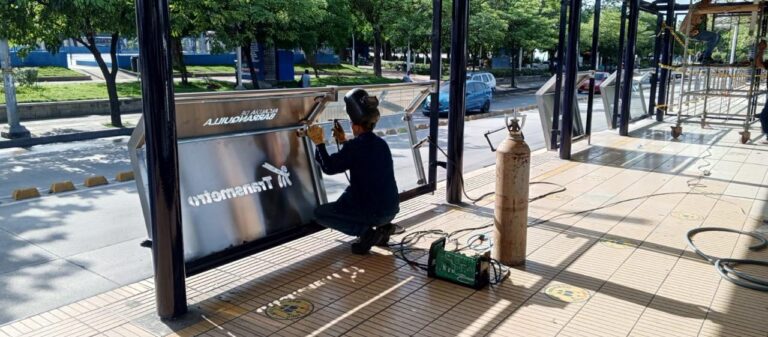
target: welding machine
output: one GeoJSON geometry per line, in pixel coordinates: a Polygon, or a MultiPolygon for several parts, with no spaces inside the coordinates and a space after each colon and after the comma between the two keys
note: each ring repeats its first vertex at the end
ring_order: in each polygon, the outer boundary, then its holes
{"type": "Polygon", "coordinates": [[[430,248],[428,262],[428,276],[440,279],[476,289],[481,289],[489,284],[490,277],[489,273],[490,261],[490,252],[486,252],[481,255],[467,256],[459,252],[445,251],[446,238],[442,238],[433,242],[430,248]]]}

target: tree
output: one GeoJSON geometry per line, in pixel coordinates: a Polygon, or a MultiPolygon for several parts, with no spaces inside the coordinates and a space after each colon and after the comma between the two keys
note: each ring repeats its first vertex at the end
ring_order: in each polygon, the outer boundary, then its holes
{"type": "Polygon", "coordinates": [[[498,1],[492,3],[488,1],[471,3],[469,23],[468,46],[469,53],[474,56],[475,62],[472,63],[477,65],[480,60],[481,54],[497,49],[503,45],[507,26],[507,16],[501,9],[502,2],[498,1]]]}
{"type": "MultiPolygon", "coordinates": [[[[594,11],[592,10],[585,15],[581,28],[580,43],[582,51],[590,51],[592,55],[598,54],[603,60],[603,64],[618,66],[621,51],[618,44],[620,29],[620,4],[608,3],[601,10],[601,14],[599,28],[599,42],[598,53],[591,51],[592,35],[594,23],[594,11]]],[[[654,51],[656,20],[655,16],[645,13],[641,13],[638,23],[638,33],[636,41],[636,55],[640,56],[641,63],[646,65],[650,64],[648,57],[654,51]]]]}
{"type": "Polygon", "coordinates": [[[547,50],[552,49],[556,46],[557,42],[559,18],[559,2],[556,0],[516,0],[508,2],[508,9],[506,13],[507,25],[505,42],[509,49],[511,54],[513,63],[512,72],[511,87],[516,87],[515,80],[515,68],[517,52],[519,49],[528,50],[538,49],[547,50]]]}
{"type": "Polygon", "coordinates": [[[407,53],[411,50],[418,50],[428,52],[431,47],[432,3],[430,0],[404,0],[395,3],[384,15],[384,28],[386,39],[396,46],[404,47],[407,53]]]}
{"type": "Polygon", "coordinates": [[[369,25],[372,32],[374,43],[374,75],[378,77],[382,77],[381,53],[384,40],[383,39],[384,18],[387,11],[394,8],[396,1],[378,0],[350,0],[352,9],[356,11],[357,15],[361,18],[369,25]]]}
{"type": "Polygon", "coordinates": [[[303,33],[297,39],[298,44],[304,52],[308,64],[315,70],[315,78],[321,78],[317,68],[317,53],[320,48],[324,46],[331,47],[338,51],[346,48],[349,36],[352,32],[352,27],[353,21],[349,19],[349,0],[327,0],[327,5],[320,4],[310,9],[314,10],[311,16],[312,22],[303,21],[296,24],[306,25],[297,29],[303,29],[303,33]],[[306,27],[322,27],[322,29],[306,29],[306,27]]]}
{"type": "Polygon", "coordinates": [[[258,43],[263,46],[270,44],[276,46],[295,46],[304,33],[318,29],[316,19],[326,4],[326,0],[244,0],[222,1],[210,0],[206,2],[211,9],[211,15],[209,19],[210,29],[216,32],[214,39],[219,48],[231,49],[237,47],[242,47],[243,55],[251,73],[251,77],[254,88],[259,89],[257,73],[250,51],[252,43],[258,43]]]}
{"type": "Polygon", "coordinates": [[[171,23],[170,35],[174,69],[178,71],[181,75],[182,84],[187,85],[189,74],[184,59],[182,42],[182,38],[192,35],[196,35],[204,31],[208,28],[209,24],[206,19],[210,12],[211,5],[209,0],[171,0],[169,4],[171,23]]]}
{"type": "Polygon", "coordinates": [[[41,29],[37,31],[38,38],[42,41],[51,52],[56,53],[61,47],[65,39],[73,39],[87,48],[93,56],[105,80],[110,104],[112,126],[122,127],[116,81],[118,71],[117,54],[121,37],[132,37],[135,33],[135,9],[133,0],[103,0],[99,1],[87,0],[38,0],[37,14],[34,18],[41,29]],[[111,65],[107,65],[97,42],[97,38],[102,32],[109,36],[109,52],[111,65]]]}
{"type": "Polygon", "coordinates": [[[0,27],[4,27],[0,31],[0,37],[5,38],[17,45],[26,46],[33,46],[37,42],[34,33],[37,29],[35,21],[29,19],[35,16],[35,3],[28,0],[18,0],[14,1],[4,0],[0,0],[0,27]]]}

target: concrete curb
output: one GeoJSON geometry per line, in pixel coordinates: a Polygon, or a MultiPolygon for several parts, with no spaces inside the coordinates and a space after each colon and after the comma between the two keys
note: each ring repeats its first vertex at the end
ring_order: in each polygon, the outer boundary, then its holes
{"type": "Polygon", "coordinates": [[[81,75],[83,76],[58,76],[44,77],[40,77],[38,78],[38,82],[61,82],[82,81],[89,81],[93,79],[91,77],[86,75],[81,75]]]}
{"type": "Polygon", "coordinates": [[[16,201],[34,198],[40,197],[40,193],[39,193],[38,189],[33,187],[34,188],[26,188],[14,190],[12,193],[12,199],[16,201]]]}
{"type": "Polygon", "coordinates": [[[85,187],[93,187],[97,186],[106,185],[108,184],[108,180],[103,176],[93,176],[85,179],[84,184],[85,187]]]}
{"type": "MultiPolygon", "coordinates": [[[[96,115],[109,115],[111,110],[108,99],[95,99],[93,100],[81,100],[54,102],[44,102],[22,103],[18,104],[17,111],[21,120],[26,121],[78,117],[96,115]]],[[[119,98],[120,108],[121,114],[136,113],[142,112],[142,103],[140,98],[119,98]]],[[[7,123],[6,109],[5,105],[0,105],[0,123],[7,123]]]]}
{"type": "MultiPolygon", "coordinates": [[[[76,185],[71,181],[64,181],[53,183],[47,191],[47,193],[52,195],[81,190],[81,188],[96,188],[110,184],[109,180],[104,176],[93,176],[85,179],[84,183],[81,185],[76,185]]],[[[12,192],[11,200],[16,201],[21,201],[34,198],[42,197],[42,194],[46,192],[45,188],[36,188],[31,187],[27,188],[17,189],[12,192]]],[[[128,182],[134,180],[133,172],[129,171],[117,173],[116,182],[128,182]]]]}
{"type": "MultiPolygon", "coordinates": [[[[509,109],[505,110],[493,111],[483,114],[478,114],[467,116],[465,116],[465,121],[475,120],[480,119],[501,116],[510,111],[509,109]]],[[[518,112],[527,111],[538,109],[538,105],[529,105],[527,106],[520,107],[516,108],[518,112]]]]}
{"type": "Polygon", "coordinates": [[[123,172],[119,172],[116,176],[116,181],[120,182],[124,182],[134,180],[134,172],[130,171],[125,171],[123,172]]]}
{"type": "Polygon", "coordinates": [[[122,136],[130,136],[135,128],[115,128],[106,130],[84,132],[52,136],[36,137],[8,140],[0,140],[0,149],[19,147],[29,147],[37,145],[66,142],[70,142],[104,138],[122,136]]]}
{"type": "Polygon", "coordinates": [[[48,192],[49,194],[53,194],[72,191],[76,189],[72,181],[63,181],[61,182],[57,182],[52,184],[48,192]]]}

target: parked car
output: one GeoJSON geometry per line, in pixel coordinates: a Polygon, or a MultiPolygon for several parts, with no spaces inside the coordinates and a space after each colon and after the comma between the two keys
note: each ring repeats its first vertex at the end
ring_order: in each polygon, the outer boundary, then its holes
{"type": "MultiPolygon", "coordinates": [[[[608,78],[609,74],[606,72],[596,72],[595,75],[595,91],[596,95],[601,93],[600,89],[600,85],[604,80],[608,78]]],[[[581,93],[588,93],[589,91],[589,81],[587,80],[583,82],[582,82],[578,88],[578,92],[581,93]]]]}
{"type": "MultiPolygon", "coordinates": [[[[468,114],[471,111],[478,111],[482,113],[486,113],[489,112],[492,98],[492,90],[485,83],[478,81],[466,81],[466,110],[468,114]]],[[[441,85],[439,93],[439,116],[447,116],[449,111],[449,94],[450,82],[446,81],[441,85]]],[[[425,116],[429,116],[431,104],[431,95],[425,101],[422,107],[422,111],[425,116]]]]}
{"type": "Polygon", "coordinates": [[[486,72],[475,72],[467,74],[467,81],[479,81],[485,83],[491,90],[495,92],[496,86],[496,80],[493,74],[486,72]]]}

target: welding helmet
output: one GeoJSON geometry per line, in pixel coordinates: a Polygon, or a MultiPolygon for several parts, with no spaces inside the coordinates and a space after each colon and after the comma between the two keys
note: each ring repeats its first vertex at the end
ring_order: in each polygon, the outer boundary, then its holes
{"type": "Polygon", "coordinates": [[[373,129],[378,121],[379,121],[380,115],[378,108],[379,100],[374,96],[370,96],[365,90],[358,88],[350,90],[345,96],[344,99],[346,106],[346,111],[349,116],[352,123],[368,128],[373,129]]]}

